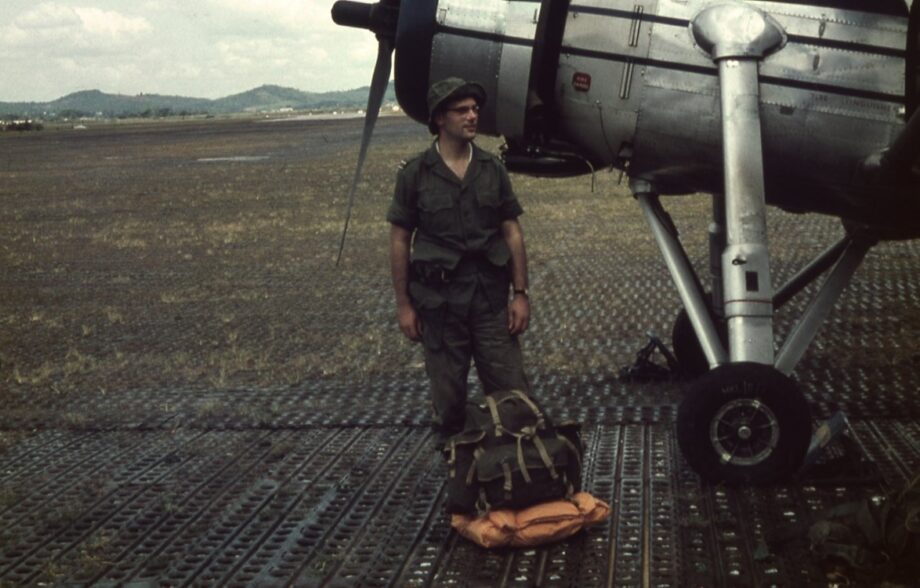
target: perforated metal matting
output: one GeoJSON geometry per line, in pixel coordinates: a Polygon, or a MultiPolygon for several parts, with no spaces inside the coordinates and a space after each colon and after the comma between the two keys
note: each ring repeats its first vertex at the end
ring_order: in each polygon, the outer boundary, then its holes
{"type": "MultiPolygon", "coordinates": [[[[864,496],[872,488],[799,484],[761,490],[736,491],[704,486],[679,458],[670,423],[650,421],[586,426],[584,438],[588,447],[585,486],[615,507],[612,519],[561,543],[533,549],[484,551],[453,533],[441,508],[445,470],[424,431],[413,427],[335,427],[304,430],[182,431],[83,433],[48,431],[30,436],[5,453],[1,464],[7,505],[1,516],[0,578],[9,586],[65,581],[69,585],[140,585],[458,586],[799,585],[820,583],[824,576],[802,545],[776,546],[769,537],[809,524],[820,509],[864,496]]],[[[855,428],[890,480],[899,481],[920,465],[919,429],[915,423],[859,421],[855,428]]]]}
{"type": "MultiPolygon", "coordinates": [[[[107,285],[131,285],[120,311],[125,318],[81,342],[84,356],[109,349],[207,353],[209,328],[237,304],[246,311],[225,315],[238,337],[278,345],[307,328],[320,335],[310,349],[317,372],[295,383],[221,386],[206,382],[157,386],[134,365],[111,379],[107,391],[88,386],[80,393],[40,395],[10,376],[0,426],[0,585],[191,586],[796,586],[826,583],[825,570],[809,553],[804,533],[822,509],[896,488],[920,468],[920,400],[915,390],[920,370],[919,255],[914,242],[883,243],[873,250],[795,374],[818,419],[841,409],[848,414],[864,453],[880,467],[882,480],[822,484],[808,478],[769,489],[733,489],[704,485],[684,462],[675,443],[674,420],[682,382],[623,382],[616,378],[654,331],[667,342],[678,300],[641,217],[612,174],[601,174],[593,194],[587,181],[565,184],[552,196],[536,192],[536,179],[514,178],[527,213],[523,220],[530,250],[534,321],[523,342],[535,393],[553,416],[583,422],[586,453],[584,487],[614,507],[610,520],[564,541],[535,549],[482,550],[452,532],[442,509],[445,469],[427,430],[427,392],[419,351],[396,335],[381,230],[359,229],[350,237],[349,250],[378,251],[365,260],[352,256],[337,270],[324,258],[290,271],[279,269],[241,245],[228,259],[245,268],[245,278],[224,286],[209,281],[210,293],[259,292],[249,299],[201,295],[172,301],[167,315],[143,293],[166,284],[195,284],[200,267],[149,263],[139,270],[126,257],[57,260],[65,269],[0,270],[5,293],[41,292],[31,314],[44,317],[72,298],[91,310],[93,296],[107,285]],[[344,331],[365,342],[347,351],[354,369],[325,374],[344,331]],[[176,327],[202,315],[215,320],[176,327]]],[[[840,235],[835,220],[770,211],[774,280],[779,283],[840,235]]],[[[704,266],[707,205],[666,199],[696,266],[704,266]]],[[[2,347],[6,363],[38,352],[50,358],[67,354],[67,345],[50,336],[42,348],[28,349],[29,330],[2,347]]],[[[222,130],[269,143],[286,163],[301,161],[290,145],[278,143],[275,129],[241,126],[222,130]]],[[[378,148],[426,140],[412,123],[385,120],[378,148]]],[[[789,330],[810,292],[777,314],[779,340],[789,330]]],[[[382,213],[388,194],[380,193],[356,218],[367,223],[382,213]]],[[[330,140],[338,146],[358,138],[357,122],[330,140]]],[[[301,123],[277,136],[308,134],[311,127],[301,123]]],[[[327,233],[310,244],[332,250],[327,233]]],[[[305,350],[282,348],[292,359],[305,350]]]]}

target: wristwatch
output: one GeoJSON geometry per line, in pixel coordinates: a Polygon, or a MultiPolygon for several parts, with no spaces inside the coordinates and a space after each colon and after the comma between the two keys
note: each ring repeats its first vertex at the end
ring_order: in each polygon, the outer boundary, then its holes
{"type": "Polygon", "coordinates": [[[518,295],[519,294],[529,298],[528,292],[529,291],[525,288],[521,289],[514,289],[513,291],[514,295],[518,295]]]}

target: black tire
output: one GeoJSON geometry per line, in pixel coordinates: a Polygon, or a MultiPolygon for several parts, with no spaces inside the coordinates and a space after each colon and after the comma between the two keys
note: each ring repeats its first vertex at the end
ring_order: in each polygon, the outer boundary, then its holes
{"type": "Polygon", "coordinates": [[[800,467],[810,442],[812,428],[808,404],[794,381],[770,366],[745,362],[722,365],[710,371],[688,387],[678,410],[677,421],[677,437],[682,454],[693,469],[707,482],[734,485],[769,485],[792,476],[800,467]]]}
{"type": "MultiPolygon", "coordinates": [[[[709,365],[689,318],[686,309],[681,309],[675,320],[672,332],[672,346],[683,375],[695,378],[709,371],[709,365]]],[[[723,345],[727,348],[728,336],[727,325],[725,321],[716,317],[710,308],[710,314],[723,345]]],[[[706,293],[707,307],[711,306],[709,293],[706,293]]]]}

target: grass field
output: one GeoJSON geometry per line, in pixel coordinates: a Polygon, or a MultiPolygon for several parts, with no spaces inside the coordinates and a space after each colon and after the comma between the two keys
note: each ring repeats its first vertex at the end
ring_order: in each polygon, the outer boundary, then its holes
{"type": "MultiPolygon", "coordinates": [[[[404,365],[408,346],[392,327],[375,323],[381,308],[391,304],[385,248],[388,228],[383,219],[398,162],[425,148],[429,139],[423,128],[402,118],[382,119],[360,188],[342,263],[337,269],[334,262],[345,215],[345,196],[355,161],[357,121],[306,123],[206,122],[0,136],[0,235],[4,294],[0,308],[0,375],[5,389],[20,397],[73,394],[88,391],[114,393],[131,388],[206,387],[210,388],[271,387],[330,377],[366,378],[404,365]]],[[[550,259],[573,247],[601,248],[613,236],[583,227],[583,220],[599,214],[620,217],[616,234],[635,234],[636,211],[623,218],[630,199],[619,188],[610,192],[611,174],[601,174],[598,192],[590,195],[590,179],[541,181],[516,177],[517,189],[528,212],[523,220],[555,228],[528,241],[536,280],[550,259]]],[[[560,356],[558,370],[579,368],[560,356]]],[[[482,146],[497,149],[497,140],[485,138],[482,146]]]]}
{"type": "MultiPolygon", "coordinates": [[[[273,389],[333,380],[365,384],[381,378],[422,378],[421,351],[403,339],[395,325],[386,248],[388,229],[384,217],[398,163],[425,148],[430,139],[423,127],[400,116],[380,120],[362,180],[341,266],[334,264],[346,210],[345,199],[356,157],[361,121],[200,121],[0,135],[0,384],[8,407],[46,407],[87,394],[116,396],[128,391],[273,389]]],[[[679,305],[647,227],[618,172],[598,171],[593,192],[591,176],[560,180],[514,176],[515,188],[526,211],[522,221],[527,238],[535,314],[531,331],[523,338],[530,369],[535,375],[580,374],[612,378],[642,344],[649,328],[666,338],[679,305]]],[[[775,272],[779,279],[827,244],[826,235],[837,232],[834,220],[772,213],[771,231],[784,231],[789,219],[815,231],[799,231],[797,240],[776,239],[775,272]]],[[[697,267],[705,265],[709,200],[699,196],[670,207],[697,267]]],[[[906,338],[920,331],[915,315],[898,326],[906,338]]],[[[480,145],[494,151],[501,145],[497,139],[481,138],[480,145]]],[[[69,416],[78,426],[88,415],[69,416]]],[[[908,345],[906,361],[916,354],[908,345]]]]}

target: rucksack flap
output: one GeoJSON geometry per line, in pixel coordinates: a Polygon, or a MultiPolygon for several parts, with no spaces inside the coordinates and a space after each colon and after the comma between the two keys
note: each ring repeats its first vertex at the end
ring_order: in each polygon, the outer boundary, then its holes
{"type": "Polygon", "coordinates": [[[486,431],[489,436],[499,437],[502,432],[516,432],[525,428],[534,427],[540,430],[552,426],[537,402],[525,393],[517,390],[497,391],[485,397],[485,401],[480,403],[468,402],[466,406],[465,431],[486,431]]]}
{"type": "Polygon", "coordinates": [[[527,438],[522,436],[517,443],[506,444],[483,452],[476,458],[476,479],[481,483],[504,477],[505,463],[514,472],[519,472],[526,481],[532,471],[543,469],[549,471],[554,478],[565,472],[570,459],[570,449],[562,439],[543,439],[539,437],[527,438]]]}
{"type": "Polygon", "coordinates": [[[478,454],[475,459],[475,484],[480,488],[477,508],[481,511],[497,508],[524,508],[544,501],[561,499],[574,495],[577,480],[572,479],[572,464],[577,462],[577,456],[572,454],[568,443],[561,438],[546,439],[534,438],[520,438],[519,442],[491,448],[478,454]]]}

